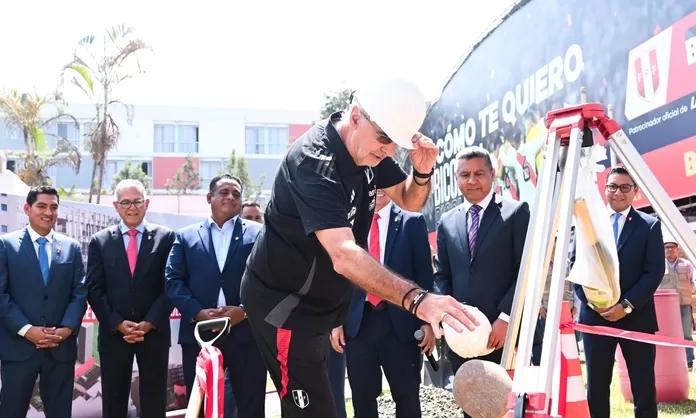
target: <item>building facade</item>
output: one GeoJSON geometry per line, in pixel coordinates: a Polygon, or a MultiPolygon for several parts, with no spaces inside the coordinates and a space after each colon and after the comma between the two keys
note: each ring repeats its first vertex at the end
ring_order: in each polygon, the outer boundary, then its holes
{"type": "MultiPolygon", "coordinates": [[[[152,106],[132,106],[129,112],[124,106],[114,105],[111,109],[116,123],[120,129],[120,137],[116,148],[108,154],[103,184],[103,188],[110,192],[114,176],[125,166],[127,161],[140,165],[150,178],[153,193],[164,193],[167,180],[174,176],[188,154],[192,154],[201,177],[201,191],[205,189],[210,180],[224,167],[232,151],[236,149],[236,156],[245,156],[253,182],[257,182],[264,176],[263,189],[269,191],[280,161],[290,143],[310,128],[312,122],[318,120],[318,111],[259,109],[234,109],[152,106]]],[[[94,165],[92,158],[86,147],[87,137],[94,123],[95,109],[92,105],[69,105],[66,111],[78,120],[79,126],[68,120],[60,120],[49,125],[46,130],[48,147],[54,147],[58,136],[68,139],[82,151],[83,158],[79,173],[75,174],[69,166],[61,166],[50,169],[49,174],[55,187],[73,188],[81,192],[88,192],[94,165]]],[[[0,114],[0,149],[6,152],[23,151],[25,147],[21,132],[14,126],[5,123],[4,117],[0,114]]],[[[21,163],[16,156],[8,155],[8,169],[15,172],[21,163]]]]}

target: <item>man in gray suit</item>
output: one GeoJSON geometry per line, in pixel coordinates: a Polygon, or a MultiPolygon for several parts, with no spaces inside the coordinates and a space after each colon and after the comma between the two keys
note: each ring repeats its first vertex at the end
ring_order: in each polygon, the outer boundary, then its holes
{"type": "MultiPolygon", "coordinates": [[[[501,361],[502,349],[505,339],[530,216],[528,204],[497,195],[492,190],[495,174],[489,153],[481,147],[468,147],[458,153],[457,182],[465,201],[443,215],[437,227],[437,246],[435,288],[438,293],[452,296],[459,301],[478,308],[493,325],[488,344],[488,348],[495,348],[494,352],[479,358],[497,363],[501,361]]],[[[455,373],[465,360],[449,350],[448,355],[455,373]]]]}

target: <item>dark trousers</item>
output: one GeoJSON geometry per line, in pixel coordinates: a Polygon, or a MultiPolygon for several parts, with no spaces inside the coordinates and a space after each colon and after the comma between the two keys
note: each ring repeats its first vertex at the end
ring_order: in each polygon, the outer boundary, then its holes
{"type": "MultiPolygon", "coordinates": [[[[229,337],[222,343],[223,367],[228,371],[238,416],[244,418],[265,418],[265,393],[267,372],[258,348],[253,341],[244,342],[236,341],[229,337]]],[[[196,368],[196,361],[201,348],[196,344],[181,344],[184,376],[188,397],[192,391],[196,368]]],[[[211,340],[208,336],[202,335],[203,340],[211,340]]]]}
{"type": "Polygon", "coordinates": [[[346,341],[346,355],[348,374],[352,395],[352,401],[356,418],[378,418],[377,399],[382,391],[382,368],[391,390],[391,395],[396,407],[396,416],[400,418],[420,418],[421,414],[419,397],[421,356],[417,341],[402,342],[397,337],[392,326],[387,309],[374,311],[366,304],[359,332],[355,337],[346,341]]]}
{"type": "Polygon", "coordinates": [[[61,418],[70,417],[72,413],[72,400],[75,366],[75,362],[58,362],[47,349],[37,350],[28,360],[20,362],[0,361],[0,377],[2,384],[0,391],[0,418],[26,418],[34,388],[38,377],[40,376],[39,387],[39,392],[43,405],[45,418],[61,418]]]}
{"type": "Polygon", "coordinates": [[[346,364],[346,357],[344,353],[338,353],[330,347],[330,352],[328,366],[328,371],[330,383],[336,407],[338,418],[346,418],[345,397],[346,364]]]}
{"type": "MultiPolygon", "coordinates": [[[[303,332],[277,328],[265,322],[263,318],[256,319],[250,314],[248,318],[254,336],[261,351],[263,358],[280,397],[282,418],[336,418],[337,414],[328,374],[328,363],[330,346],[329,333],[303,332]]],[[[246,417],[240,412],[241,417],[246,417]]]]}
{"type": "Polygon", "coordinates": [[[229,371],[226,371],[225,376],[225,392],[224,415],[225,418],[237,418],[237,413],[236,402],[234,398],[234,394],[232,388],[231,381],[229,375],[229,371]]]}
{"type": "Polygon", "coordinates": [[[655,363],[655,346],[628,340],[589,334],[584,334],[583,338],[587,375],[587,390],[590,413],[593,418],[602,418],[610,416],[610,386],[612,379],[617,343],[621,346],[622,353],[625,360],[634,400],[634,413],[636,418],[657,418],[657,408],[654,367],[655,363]]]}
{"type": "MultiPolygon", "coordinates": [[[[462,358],[456,354],[448,347],[448,357],[452,366],[453,374],[456,376],[457,371],[462,365],[468,361],[476,359],[493,362],[493,363],[500,364],[502,357],[503,348],[494,351],[491,353],[485,356],[475,358],[467,359],[462,358]]],[[[470,418],[472,417],[464,412],[464,418],[470,418]]]]}
{"type": "Polygon", "coordinates": [[[102,390],[102,418],[122,418],[127,416],[128,404],[131,397],[132,370],[134,358],[138,362],[139,388],[138,392],[139,400],[139,415],[143,417],[163,418],[166,416],[167,398],[168,363],[169,347],[158,341],[148,341],[147,336],[144,342],[133,344],[118,344],[122,346],[104,352],[100,351],[100,363],[102,390]]]}

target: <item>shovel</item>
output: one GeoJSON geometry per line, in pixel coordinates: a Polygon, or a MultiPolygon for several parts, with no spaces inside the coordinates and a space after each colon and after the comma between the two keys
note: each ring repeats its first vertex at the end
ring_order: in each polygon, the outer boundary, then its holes
{"type": "MultiPolygon", "coordinates": [[[[208,320],[197,322],[195,327],[194,334],[196,340],[201,348],[213,346],[218,340],[222,340],[230,333],[231,327],[230,319],[226,317],[222,318],[208,320]],[[204,341],[200,335],[200,331],[210,331],[212,330],[219,330],[214,338],[208,341],[204,341]]],[[[185,418],[198,418],[202,406],[203,396],[197,377],[195,377],[193,386],[185,416],[185,418]]]]}

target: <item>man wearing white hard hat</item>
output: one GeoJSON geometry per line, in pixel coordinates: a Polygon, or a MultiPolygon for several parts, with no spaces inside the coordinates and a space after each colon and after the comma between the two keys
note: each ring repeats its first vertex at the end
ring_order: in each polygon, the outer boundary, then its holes
{"type": "MultiPolygon", "coordinates": [[[[678,257],[679,249],[679,245],[672,235],[663,229],[663,236],[666,266],[665,276],[663,282],[674,283],[676,289],[680,297],[680,307],[684,338],[689,341],[692,340],[692,331],[694,323],[691,303],[693,294],[696,290],[696,283],[694,283],[694,267],[688,260],[678,257]]],[[[689,369],[693,368],[694,353],[692,348],[686,348],[686,356],[689,369]]]]}
{"type": "Polygon", "coordinates": [[[388,271],[365,250],[376,201],[376,191],[381,188],[398,206],[411,211],[421,211],[431,191],[431,178],[438,151],[432,140],[417,132],[425,116],[426,106],[424,98],[416,86],[404,80],[393,78],[373,82],[357,89],[352,103],[345,113],[338,112],[313,127],[293,144],[282,162],[275,179],[271,198],[265,213],[265,225],[249,258],[241,289],[242,300],[253,332],[280,397],[283,417],[337,417],[327,371],[330,330],[345,323],[354,284],[390,303],[400,306],[432,325],[437,338],[441,335],[439,324],[443,317],[458,329],[464,329],[457,321],[472,329],[477,323],[460,303],[450,297],[433,295],[388,271]],[[409,149],[414,172],[407,176],[393,158],[397,145],[409,149]]]}

